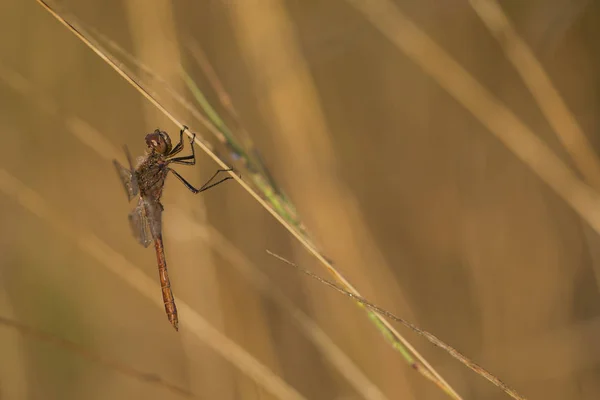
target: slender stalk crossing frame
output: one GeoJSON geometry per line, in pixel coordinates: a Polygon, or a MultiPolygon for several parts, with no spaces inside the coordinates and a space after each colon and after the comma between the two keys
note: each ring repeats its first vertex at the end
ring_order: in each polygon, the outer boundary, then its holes
{"type": "MultiPolygon", "coordinates": [[[[304,233],[287,221],[254,190],[235,173],[229,171],[230,176],[234,179],[302,244],[311,254],[317,258],[326,269],[343,286],[340,287],[328,281],[319,279],[324,283],[344,293],[355,300],[357,305],[366,310],[371,320],[380,331],[390,342],[393,348],[399,351],[411,366],[425,377],[429,379],[453,399],[461,399],[461,397],[406,340],[396,330],[382,315],[388,316],[404,324],[408,323],[392,314],[369,303],[361,297],[357,290],[334,268],[332,264],[316,247],[304,233]]],[[[47,11],[66,27],[138,91],[159,110],[181,129],[185,126],[178,120],[153,96],[143,87],[125,72],[124,68],[119,65],[99,49],[101,47],[90,38],[85,36],[82,29],[67,21],[43,0],[37,0],[47,11]]],[[[433,343],[443,348],[473,370],[493,383],[515,399],[524,400],[524,398],[497,378],[474,363],[449,346],[444,344],[432,335],[409,324],[409,325],[418,330],[433,343]]],[[[225,170],[229,167],[204,143],[195,137],[193,141],[218,164],[225,170]]]]}

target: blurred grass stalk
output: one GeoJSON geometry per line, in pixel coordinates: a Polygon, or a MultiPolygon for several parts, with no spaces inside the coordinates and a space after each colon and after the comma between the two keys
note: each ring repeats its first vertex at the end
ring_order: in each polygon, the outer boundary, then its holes
{"type": "MultiPolygon", "coordinates": [[[[229,172],[232,177],[273,216],[312,254],[317,258],[344,288],[355,295],[360,296],[357,290],[336,270],[328,259],[317,250],[315,246],[302,229],[296,228],[296,225],[300,226],[296,219],[291,219],[288,213],[280,213],[283,209],[277,201],[272,202],[273,198],[281,199],[271,193],[277,193],[270,185],[258,186],[263,188],[262,197],[244,181],[233,172],[229,172]]],[[[360,303],[355,303],[366,311],[369,319],[392,345],[395,350],[399,351],[408,364],[422,375],[433,382],[453,399],[462,399],[459,395],[411,345],[406,339],[402,337],[392,325],[380,315],[364,308],[360,303]]],[[[56,12],[46,1],[37,0],[39,4],[67,28],[145,97],[159,110],[182,130],[183,124],[157,100],[156,94],[151,93],[136,80],[131,73],[126,72],[126,67],[121,63],[115,60],[78,24],[74,20],[72,16],[67,20],[56,12]]],[[[214,161],[224,169],[230,168],[227,164],[216,155],[206,144],[197,137],[195,141],[214,161]]],[[[288,202],[292,210],[296,209],[288,202]]]]}
{"type": "MultiPolygon", "coordinates": [[[[233,178],[299,240],[308,251],[316,257],[342,286],[348,292],[356,296],[361,297],[357,290],[334,268],[332,264],[316,247],[306,232],[291,202],[274,183],[258,156],[245,150],[251,143],[248,136],[246,144],[242,146],[188,74],[182,70],[182,77],[200,105],[208,118],[208,127],[206,118],[201,119],[213,134],[231,150],[235,157],[241,159],[260,195],[233,173],[233,178]]],[[[458,399],[462,398],[450,386],[390,324],[378,313],[365,309],[369,318],[383,335],[411,366],[436,384],[449,396],[458,399]]],[[[117,62],[87,35],[82,34],[83,30],[60,16],[42,0],[38,0],[51,14],[66,26],[80,39],[177,125],[181,128],[182,124],[158,102],[156,94],[150,93],[136,80],[132,78],[133,74],[125,72],[125,66],[117,62]]],[[[366,6],[364,2],[358,5],[356,1],[349,0],[373,22],[384,34],[390,35],[388,21],[376,20],[382,16],[376,5],[366,6]]],[[[448,58],[438,66],[424,65],[425,70],[436,75],[442,74],[435,68],[445,68],[449,65],[453,68],[460,68],[456,63],[432,43],[426,42],[426,49],[432,46],[448,58]]],[[[223,90],[214,73],[211,82],[225,108],[233,109],[224,99],[229,98],[223,90]]],[[[226,164],[202,141],[196,140],[197,144],[222,167],[227,168],[226,164]]],[[[488,375],[486,378],[516,399],[524,399],[516,391],[493,380],[488,375]]],[[[582,196],[586,197],[585,188],[580,188],[578,201],[570,202],[578,211],[582,212],[582,196]]],[[[427,40],[422,32],[410,22],[403,20],[403,24],[414,30],[415,36],[423,40],[427,40]]],[[[547,178],[547,170],[538,173],[555,189],[564,194],[563,188],[556,185],[554,180],[547,178]]],[[[523,158],[528,159],[529,154],[524,154],[522,149],[514,149],[511,142],[510,148],[523,158]]],[[[453,95],[454,86],[444,79],[440,81],[453,95]]],[[[565,170],[561,170],[560,176],[572,183],[571,177],[565,170]]],[[[398,11],[392,8],[387,18],[399,17],[398,11]]],[[[472,79],[464,70],[459,69],[459,77],[472,79]]],[[[555,170],[562,165],[551,159],[549,163],[555,170]]],[[[477,82],[466,81],[478,90],[481,90],[477,82]]],[[[414,56],[414,48],[401,46],[414,56]]],[[[515,115],[509,114],[509,121],[514,123],[515,115]]],[[[468,104],[470,109],[475,106],[469,98],[468,104]]],[[[390,11],[390,4],[380,3],[386,8],[390,11]]],[[[501,114],[511,113],[500,108],[501,114]]],[[[212,76],[206,72],[206,62],[203,68],[208,77],[212,76]]],[[[482,104],[489,106],[490,98],[482,104]]],[[[598,221],[596,225],[600,231],[600,218],[598,221]]],[[[364,309],[362,303],[356,302],[358,306],[364,309]]],[[[526,137],[538,145],[532,137],[526,137]]],[[[465,100],[462,94],[458,100],[465,100]]],[[[421,59],[416,60],[423,65],[421,59]]]]}
{"type": "MultiPolygon", "coordinates": [[[[2,343],[2,357],[6,361],[0,364],[0,376],[6,378],[2,383],[0,395],[4,395],[10,398],[28,398],[29,391],[25,353],[26,355],[25,339],[21,336],[19,331],[11,331],[3,329],[0,332],[0,340],[2,343]]],[[[0,324],[7,325],[5,321],[12,321],[15,315],[14,308],[10,298],[4,285],[0,284],[0,308],[3,312],[4,317],[0,317],[0,324]]],[[[0,282],[7,282],[0,272],[0,282]]]]}
{"type": "MultiPolygon", "coordinates": [[[[345,289],[359,297],[358,292],[333,266],[331,261],[316,249],[297,214],[295,206],[276,184],[268,170],[259,157],[249,136],[245,136],[246,140],[244,146],[240,144],[236,137],[187,72],[182,67],[181,76],[184,81],[204,112],[203,119],[208,116],[209,130],[214,134],[216,129],[219,133],[214,136],[228,147],[235,159],[241,160],[253,183],[255,188],[262,194],[262,200],[270,206],[269,212],[274,212],[285,221],[284,226],[298,238],[305,247],[321,260],[327,269],[345,289]]],[[[357,306],[365,311],[371,321],[395,350],[399,352],[411,367],[433,382],[452,398],[460,399],[460,397],[409,343],[380,315],[357,301],[357,306]]],[[[229,99],[212,67],[199,48],[194,42],[190,41],[188,45],[219,98],[222,104],[234,117],[238,115],[229,99]]],[[[114,42],[110,41],[112,48],[118,51],[145,72],[168,88],[168,83],[118,46],[114,42]]],[[[173,96],[177,100],[183,98],[178,94],[173,96]]],[[[167,90],[173,95],[173,90],[167,90]]],[[[196,109],[194,115],[198,114],[196,109]]]]}
{"type": "Polygon", "coordinates": [[[518,34],[497,0],[468,0],[471,6],[485,25],[501,46],[507,58],[513,65],[532,95],[544,115],[555,132],[562,145],[569,154],[579,170],[589,183],[596,190],[600,190],[600,163],[591,143],[586,136],[574,115],[570,110],[541,64],[536,58],[532,50],[518,34]]]}
{"type": "MultiPolygon", "coordinates": [[[[0,168],[0,192],[11,198],[21,206],[47,223],[58,232],[71,240],[84,252],[124,281],[153,303],[158,309],[163,310],[162,299],[156,296],[158,285],[156,281],[148,277],[138,268],[126,260],[123,255],[117,252],[96,236],[77,227],[68,221],[49,206],[42,197],[5,170],[0,168]]],[[[304,400],[304,397],[244,349],[222,334],[183,300],[177,299],[178,307],[185,319],[180,324],[198,339],[209,346],[217,353],[248,376],[270,393],[279,398],[299,400],[304,400]]]]}
{"type": "MultiPolygon", "coordinates": [[[[184,211],[176,208],[171,208],[170,213],[176,224],[188,224],[197,237],[211,246],[265,296],[270,298],[295,320],[299,328],[332,365],[345,377],[350,385],[367,400],[383,400],[388,399],[381,391],[325,332],[319,327],[315,321],[302,311],[263,273],[240,252],[235,245],[213,228],[195,223],[188,218],[184,211]]],[[[76,116],[62,115],[65,120],[67,131],[83,144],[88,147],[104,160],[110,162],[116,158],[122,157],[118,150],[90,125],[85,121],[76,116]]],[[[55,100],[35,90],[27,80],[17,72],[5,67],[0,61],[0,78],[3,82],[25,98],[31,101],[42,111],[57,118],[61,117],[57,109],[46,107],[50,104],[54,104],[55,100]],[[32,96],[35,91],[36,95],[32,96]]]]}
{"type": "MultiPolygon", "coordinates": [[[[84,346],[22,323],[11,318],[0,316],[0,325],[14,329],[16,333],[23,336],[18,338],[23,341],[23,337],[28,337],[43,342],[51,344],[57,347],[77,355],[94,363],[105,366],[107,368],[120,374],[133,378],[142,382],[154,384],[164,388],[177,395],[189,398],[196,398],[189,391],[165,380],[158,374],[143,372],[121,362],[97,353],[89,349],[84,346]]],[[[26,370],[24,366],[20,366],[23,360],[23,356],[10,356],[10,353],[20,352],[18,346],[13,347],[7,346],[4,355],[5,359],[10,360],[11,375],[4,373],[3,376],[12,376],[16,382],[11,381],[11,385],[6,385],[3,389],[9,388],[8,393],[14,394],[9,398],[26,398],[27,387],[25,378],[18,375],[26,370]]]]}
{"type": "Polygon", "coordinates": [[[388,0],[374,0],[367,2],[359,0],[345,0],[360,12],[400,51],[407,56],[453,97],[514,154],[590,225],[593,230],[600,234],[600,194],[582,181],[529,127],[460,65],[455,59],[436,43],[412,21],[406,17],[396,5],[388,0]]]}

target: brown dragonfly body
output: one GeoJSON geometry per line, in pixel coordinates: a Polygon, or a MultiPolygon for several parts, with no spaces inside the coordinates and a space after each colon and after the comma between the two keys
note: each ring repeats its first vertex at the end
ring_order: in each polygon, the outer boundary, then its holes
{"type": "Polygon", "coordinates": [[[187,127],[180,131],[180,139],[178,144],[173,148],[169,137],[167,133],[158,129],[146,136],[147,151],[145,156],[134,169],[129,153],[125,147],[129,168],[125,168],[115,160],[113,161],[126,191],[129,201],[139,195],[137,206],[129,213],[129,221],[134,235],[140,244],[147,248],[153,242],[156,251],[163,301],[168,319],[175,329],[178,330],[178,316],[167,270],[167,266],[162,237],[162,215],[163,207],[160,201],[166,178],[169,172],[173,173],[189,190],[196,194],[206,190],[232,177],[226,177],[215,183],[209,184],[219,172],[224,172],[230,170],[218,170],[208,182],[198,189],[194,187],[175,171],[170,168],[169,164],[195,165],[195,159],[194,148],[192,144],[192,154],[188,156],[174,157],[183,150],[183,134],[187,127]]]}

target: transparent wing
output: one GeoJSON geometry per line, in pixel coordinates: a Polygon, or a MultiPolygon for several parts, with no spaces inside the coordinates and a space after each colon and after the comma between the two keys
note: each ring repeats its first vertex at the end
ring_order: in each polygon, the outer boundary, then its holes
{"type": "Polygon", "coordinates": [[[161,204],[158,202],[152,202],[145,200],[143,201],[146,211],[146,215],[152,238],[157,238],[161,236],[162,228],[162,213],[163,209],[161,204]]]}
{"type": "Polygon", "coordinates": [[[125,150],[129,165],[129,169],[124,167],[117,161],[113,159],[113,163],[117,170],[119,176],[122,182],[127,195],[128,195],[128,201],[130,201],[139,193],[139,189],[137,180],[135,177],[130,154],[129,153],[127,148],[125,146],[125,150]]]}
{"type": "Polygon", "coordinates": [[[152,243],[153,239],[150,228],[150,223],[147,217],[146,213],[145,202],[140,198],[138,205],[134,209],[129,215],[129,220],[132,232],[137,241],[145,247],[148,247],[152,243]]]}

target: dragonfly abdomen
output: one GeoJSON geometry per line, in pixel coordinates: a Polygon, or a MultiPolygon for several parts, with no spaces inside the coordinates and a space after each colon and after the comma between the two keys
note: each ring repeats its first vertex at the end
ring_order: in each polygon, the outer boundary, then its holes
{"type": "Polygon", "coordinates": [[[170,280],[168,274],[165,254],[162,239],[160,235],[154,240],[157,258],[159,275],[163,300],[166,313],[170,323],[178,332],[178,315],[173,294],[171,289],[170,280]]]}

